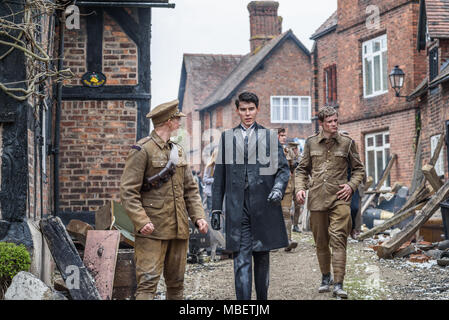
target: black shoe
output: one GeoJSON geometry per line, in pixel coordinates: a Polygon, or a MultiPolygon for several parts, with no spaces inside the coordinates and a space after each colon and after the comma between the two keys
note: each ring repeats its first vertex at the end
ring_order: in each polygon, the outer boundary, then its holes
{"type": "Polygon", "coordinates": [[[323,274],[322,277],[322,281],[318,291],[320,292],[318,293],[329,292],[330,292],[330,285],[334,284],[333,283],[333,279],[331,274],[330,272],[327,274],[323,274]]]}
{"type": "Polygon", "coordinates": [[[294,225],[292,231],[294,232],[301,233],[300,229],[299,229],[298,225],[294,225]]]}
{"type": "Polygon", "coordinates": [[[298,243],[295,241],[289,241],[289,243],[288,248],[287,246],[284,250],[287,252],[289,252],[293,249],[297,247],[298,243]]]}
{"type": "Polygon", "coordinates": [[[347,299],[348,297],[348,296],[347,292],[343,290],[343,284],[341,283],[336,283],[334,286],[333,292],[333,296],[335,297],[339,297],[343,299],[347,299]]]}

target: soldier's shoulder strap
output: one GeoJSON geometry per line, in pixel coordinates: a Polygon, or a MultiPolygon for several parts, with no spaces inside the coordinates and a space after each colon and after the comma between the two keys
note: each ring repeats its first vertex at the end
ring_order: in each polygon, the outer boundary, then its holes
{"type": "Polygon", "coordinates": [[[131,146],[130,154],[133,154],[137,152],[141,151],[144,145],[152,139],[150,138],[152,137],[148,136],[141,139],[131,146]]]}
{"type": "Polygon", "coordinates": [[[306,143],[312,139],[313,138],[318,136],[319,134],[319,132],[315,133],[314,134],[307,137],[305,141],[306,143]]]}

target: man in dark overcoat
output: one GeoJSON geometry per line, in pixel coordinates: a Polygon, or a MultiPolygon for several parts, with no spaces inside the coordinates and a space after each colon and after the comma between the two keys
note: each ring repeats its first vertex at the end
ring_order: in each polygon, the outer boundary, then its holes
{"type": "Polygon", "coordinates": [[[283,198],[290,174],[289,167],[275,130],[269,130],[256,123],[256,117],[259,111],[259,100],[255,94],[243,91],[235,102],[236,110],[241,122],[237,127],[223,132],[220,141],[214,175],[214,182],[212,188],[212,219],[211,223],[214,229],[219,230],[224,196],[226,215],[226,249],[233,252],[236,296],[238,300],[250,300],[252,285],[252,263],[254,257],[254,277],[257,300],[266,300],[269,286],[269,251],[275,249],[288,247],[288,239],[280,202],[283,198]]]}

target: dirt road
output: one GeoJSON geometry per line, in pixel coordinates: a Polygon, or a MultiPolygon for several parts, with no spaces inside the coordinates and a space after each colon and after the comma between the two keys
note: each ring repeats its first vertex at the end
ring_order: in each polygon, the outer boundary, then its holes
{"type": "MultiPolygon", "coordinates": [[[[347,274],[345,280],[345,288],[349,295],[349,299],[360,300],[390,300],[429,299],[434,300],[449,299],[449,269],[437,265],[435,259],[425,263],[410,263],[406,258],[390,260],[379,259],[374,251],[368,246],[373,243],[372,239],[359,242],[350,239],[348,245],[347,274]]],[[[318,293],[317,290],[321,277],[316,258],[313,239],[310,232],[300,233],[293,233],[293,238],[300,243],[294,252],[287,253],[282,250],[270,253],[270,284],[268,296],[270,300],[322,300],[333,299],[331,293],[318,293]]],[[[185,279],[185,300],[235,300],[234,292],[233,263],[231,259],[209,262],[201,264],[188,264],[185,279]]],[[[163,300],[164,285],[161,280],[158,291],[163,300]]],[[[253,289],[253,299],[255,299],[255,294],[253,289]]]]}

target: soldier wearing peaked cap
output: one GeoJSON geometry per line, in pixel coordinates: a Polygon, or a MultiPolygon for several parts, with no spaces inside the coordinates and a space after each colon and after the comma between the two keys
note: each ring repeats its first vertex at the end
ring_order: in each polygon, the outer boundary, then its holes
{"type": "MultiPolygon", "coordinates": [[[[295,196],[294,196],[293,197],[294,209],[293,218],[293,222],[292,220],[293,227],[292,231],[295,232],[300,232],[299,225],[299,218],[301,214],[301,211],[303,206],[299,204],[295,196]]],[[[296,168],[300,160],[299,143],[293,140],[288,142],[289,150],[290,153],[291,151],[291,159],[293,159],[293,167],[296,168]]],[[[293,188],[295,188],[295,176],[294,171],[291,176],[291,178],[293,181],[293,188]]],[[[294,190],[293,193],[295,195],[296,193],[294,190]]]]}
{"type": "Polygon", "coordinates": [[[136,274],[137,282],[136,300],[145,300],[154,298],[161,273],[163,272],[167,290],[167,299],[183,299],[184,277],[187,256],[189,233],[188,216],[202,233],[207,233],[208,228],[197,185],[194,180],[183,149],[178,145],[170,141],[170,137],[180,126],[180,118],[186,116],[178,108],[178,99],[155,107],[147,116],[152,119],[155,128],[148,137],[142,139],[131,147],[121,179],[120,192],[121,202],[134,225],[136,274]]]}

